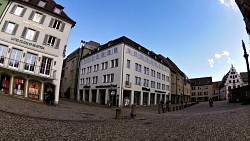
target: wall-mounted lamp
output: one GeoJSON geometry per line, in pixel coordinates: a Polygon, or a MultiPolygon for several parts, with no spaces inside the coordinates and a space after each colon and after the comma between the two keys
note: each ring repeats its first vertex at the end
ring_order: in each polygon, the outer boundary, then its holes
{"type": "Polygon", "coordinates": [[[54,67],[56,65],[56,61],[54,61],[54,67]]]}
{"type": "Polygon", "coordinates": [[[12,48],[8,48],[8,53],[10,53],[11,49],[12,48]]]}
{"type": "Polygon", "coordinates": [[[41,57],[39,57],[38,60],[39,62],[41,59],[41,57]]]}
{"type": "Polygon", "coordinates": [[[23,53],[23,57],[25,57],[25,53],[23,53]]]}

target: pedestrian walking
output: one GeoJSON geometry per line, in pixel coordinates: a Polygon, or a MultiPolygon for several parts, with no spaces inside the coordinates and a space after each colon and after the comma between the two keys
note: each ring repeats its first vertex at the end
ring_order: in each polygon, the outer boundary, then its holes
{"type": "Polygon", "coordinates": [[[209,100],[209,106],[212,107],[213,107],[213,99],[211,97],[209,100]]]}
{"type": "Polygon", "coordinates": [[[170,101],[168,99],[166,102],[166,111],[169,111],[170,101]]]}
{"type": "Polygon", "coordinates": [[[164,111],[164,106],[163,108],[164,102],[163,98],[160,102],[162,110],[163,113],[164,111]]]}

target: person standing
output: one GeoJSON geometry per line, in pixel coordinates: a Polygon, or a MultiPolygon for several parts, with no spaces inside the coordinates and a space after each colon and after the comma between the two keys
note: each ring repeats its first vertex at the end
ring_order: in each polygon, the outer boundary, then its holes
{"type": "Polygon", "coordinates": [[[211,98],[210,97],[209,102],[210,107],[213,107],[213,99],[211,98]]]}

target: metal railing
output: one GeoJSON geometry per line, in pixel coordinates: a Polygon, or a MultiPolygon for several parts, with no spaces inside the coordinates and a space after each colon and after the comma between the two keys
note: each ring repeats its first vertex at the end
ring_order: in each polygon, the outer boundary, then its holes
{"type": "MultiPolygon", "coordinates": [[[[28,74],[35,75],[46,78],[52,79],[56,79],[56,75],[57,71],[52,69],[45,69],[45,68],[41,66],[37,66],[35,63],[33,64],[28,63],[17,60],[12,59],[5,57],[0,57],[0,67],[6,68],[20,72],[28,74]]],[[[51,65],[52,67],[52,64],[51,65]]]]}
{"type": "Polygon", "coordinates": [[[131,88],[131,83],[127,81],[125,81],[125,87],[127,88],[131,88]]]}

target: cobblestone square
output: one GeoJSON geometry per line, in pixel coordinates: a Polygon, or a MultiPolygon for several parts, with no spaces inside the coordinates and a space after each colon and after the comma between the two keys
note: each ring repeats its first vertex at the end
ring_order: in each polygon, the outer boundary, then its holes
{"type": "Polygon", "coordinates": [[[93,104],[88,105],[86,104],[73,102],[62,99],[58,106],[48,106],[42,103],[33,102],[10,97],[11,96],[0,95],[0,125],[0,140],[74,140],[115,140],[119,141],[140,140],[149,140],[156,141],[156,140],[173,141],[246,141],[250,140],[250,129],[249,125],[250,109],[250,105],[241,105],[238,103],[228,103],[225,101],[214,102],[214,105],[211,109],[206,101],[193,106],[177,111],[158,114],[157,107],[137,107],[137,115],[135,120],[129,119],[130,112],[130,108],[122,108],[123,114],[123,120],[115,120],[115,107],[110,108],[98,106],[93,104]]]}

